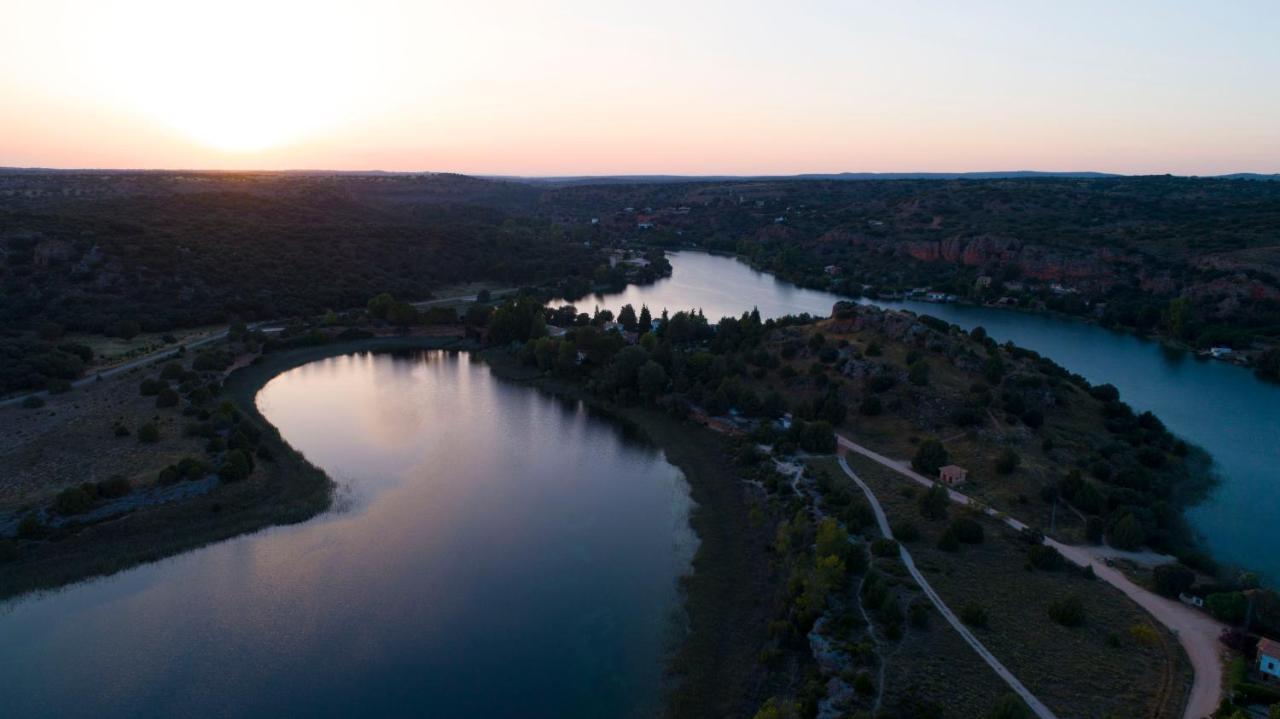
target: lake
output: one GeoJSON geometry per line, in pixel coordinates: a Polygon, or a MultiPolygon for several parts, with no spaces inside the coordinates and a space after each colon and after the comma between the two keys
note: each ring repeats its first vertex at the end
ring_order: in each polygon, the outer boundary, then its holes
{"type": "MultiPolygon", "coordinates": [[[[1198,357],[1137,336],[1070,319],[966,305],[876,301],[877,305],[926,313],[968,329],[982,325],[992,337],[1034,350],[1095,383],[1111,383],[1119,389],[1123,399],[1139,411],[1150,410],[1162,419],[1171,431],[1209,451],[1222,482],[1210,499],[1187,513],[1215,558],[1262,571],[1273,581],[1280,581],[1280,552],[1275,551],[1274,527],[1280,523],[1280,386],[1260,380],[1248,369],[1198,357]]],[[[765,318],[805,312],[826,318],[840,297],[827,292],[803,289],[753,269],[737,259],[697,252],[670,253],[673,275],[648,286],[630,287],[619,293],[587,297],[573,303],[588,313],[596,306],[614,311],[624,304],[647,305],[656,318],[664,308],[673,311],[701,308],[711,321],[757,308],[765,318]]]]}
{"type": "Polygon", "coordinates": [[[679,624],[678,576],[688,572],[696,541],[687,523],[691,502],[684,477],[658,451],[583,406],[496,379],[483,364],[464,353],[355,354],[315,362],[276,376],[258,395],[260,409],[288,441],[339,483],[334,509],[303,524],[265,530],[111,576],[0,606],[0,715],[28,717],[518,716],[537,717],[652,716],[660,701],[663,663],[679,624]]]}

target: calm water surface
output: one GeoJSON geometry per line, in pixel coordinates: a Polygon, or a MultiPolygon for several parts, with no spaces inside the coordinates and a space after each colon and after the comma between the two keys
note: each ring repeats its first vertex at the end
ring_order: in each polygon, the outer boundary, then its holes
{"type": "Polygon", "coordinates": [[[353,355],[308,364],[273,379],[258,396],[259,406],[285,437],[341,485],[336,509],[301,525],[267,530],[116,575],[0,607],[0,715],[18,717],[273,716],[650,716],[660,693],[662,658],[677,623],[677,576],[687,571],[695,542],[688,527],[689,494],[682,476],[657,451],[582,408],[497,379],[466,354],[421,353],[407,356],[353,355]]]}
{"type": "MultiPolygon", "coordinates": [[[[915,302],[876,302],[882,306],[904,308],[935,316],[968,329],[981,325],[993,336],[1039,352],[1095,383],[1110,382],[1120,389],[1123,399],[1137,409],[1154,411],[1172,431],[1211,452],[1222,483],[1208,501],[1192,509],[1189,516],[1216,558],[1262,570],[1273,581],[1280,581],[1280,547],[1275,538],[1275,527],[1280,525],[1280,385],[1261,381],[1249,370],[1220,362],[1210,361],[1128,334],[1077,321],[988,308],[915,302]]],[[[838,296],[824,292],[802,289],[751,268],[735,259],[694,252],[671,253],[673,276],[646,287],[630,287],[622,293],[584,298],[574,304],[587,313],[596,305],[616,311],[622,304],[647,305],[656,317],[664,307],[671,311],[701,308],[711,321],[757,307],[765,318],[805,312],[826,317],[838,296]]]]}

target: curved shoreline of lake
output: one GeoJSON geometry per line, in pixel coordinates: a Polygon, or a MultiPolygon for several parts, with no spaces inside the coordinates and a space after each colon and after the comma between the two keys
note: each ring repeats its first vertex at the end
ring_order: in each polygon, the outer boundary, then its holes
{"type": "MultiPolygon", "coordinates": [[[[1175,433],[1210,453],[1221,481],[1209,497],[1186,512],[1188,518],[1215,559],[1259,570],[1273,580],[1280,579],[1280,555],[1260,550],[1273,545],[1269,530],[1280,518],[1280,504],[1260,500],[1275,496],[1280,472],[1280,385],[1264,382],[1243,367],[1209,360],[1135,335],[1076,320],[967,305],[863,300],[859,302],[931,315],[968,329],[982,325],[993,338],[1034,350],[1094,383],[1111,383],[1120,390],[1122,399],[1139,411],[1151,410],[1175,433]]],[[[827,317],[835,301],[850,299],[832,293],[802,288],[755,269],[738,259],[699,252],[669,252],[673,274],[652,284],[605,295],[592,295],[572,303],[589,314],[594,306],[615,310],[622,304],[647,305],[654,317],[667,310],[702,309],[710,321],[758,308],[764,318],[803,313],[827,317]]]]}
{"type": "Polygon", "coordinates": [[[440,716],[495,714],[538,716],[650,715],[658,706],[672,623],[680,611],[677,578],[688,571],[695,541],[689,526],[689,486],[656,449],[584,406],[497,378],[468,353],[401,356],[360,354],[316,359],[278,374],[258,394],[261,412],[298,451],[339,481],[333,508],[302,524],[271,528],[48,594],[30,595],[6,606],[0,668],[24,690],[7,706],[34,714],[50,711],[66,716],[192,715],[222,708],[240,717],[312,710],[319,715],[417,709],[440,716]]]}

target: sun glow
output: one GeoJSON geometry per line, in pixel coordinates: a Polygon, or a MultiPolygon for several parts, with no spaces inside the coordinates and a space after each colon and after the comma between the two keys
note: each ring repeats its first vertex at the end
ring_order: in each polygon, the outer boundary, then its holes
{"type": "Polygon", "coordinates": [[[93,86],[112,88],[113,103],[169,131],[226,153],[249,153],[301,142],[340,127],[370,106],[370,94],[379,83],[377,70],[366,63],[371,47],[360,18],[348,5],[320,1],[263,3],[250,0],[234,0],[210,4],[147,0],[111,5],[110,13],[102,13],[101,62],[93,86]]]}

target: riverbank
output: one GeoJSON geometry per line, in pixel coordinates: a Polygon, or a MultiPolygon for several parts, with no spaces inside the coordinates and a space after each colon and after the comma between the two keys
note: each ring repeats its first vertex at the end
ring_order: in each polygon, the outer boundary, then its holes
{"type": "Polygon", "coordinates": [[[502,350],[490,350],[481,355],[498,377],[582,402],[628,425],[664,451],[666,459],[684,474],[696,506],[689,521],[699,540],[692,573],[681,582],[688,631],[673,651],[668,665],[669,683],[666,715],[674,718],[716,716],[751,716],[768,697],[780,692],[777,683],[798,684],[802,673],[803,651],[774,661],[784,669],[771,675],[757,657],[780,607],[786,604],[784,581],[769,550],[779,520],[736,471],[733,440],[690,421],[676,419],[652,408],[619,406],[590,396],[579,385],[541,375],[502,350]]]}
{"type": "Polygon", "coordinates": [[[0,564],[0,601],[114,573],[265,528],[305,521],[330,507],[332,483],[325,473],[294,451],[257,409],[253,398],[268,381],[282,372],[312,361],[353,352],[452,348],[460,345],[454,338],[399,336],[367,339],[287,350],[261,356],[256,362],[232,372],[224,384],[224,394],[261,433],[262,445],[274,461],[258,461],[258,470],[243,482],[219,483],[212,491],[171,503],[151,506],[98,522],[69,527],[44,541],[26,542],[15,559],[0,564]]]}

